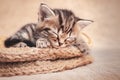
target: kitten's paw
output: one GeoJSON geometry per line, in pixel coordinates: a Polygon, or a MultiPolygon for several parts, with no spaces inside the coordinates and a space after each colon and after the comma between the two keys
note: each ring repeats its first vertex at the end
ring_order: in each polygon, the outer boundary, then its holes
{"type": "Polygon", "coordinates": [[[82,53],[86,55],[90,53],[90,50],[87,44],[83,43],[81,44],[74,45],[80,50],[81,54],[82,53]]]}
{"type": "Polygon", "coordinates": [[[14,47],[28,47],[26,43],[22,42],[20,42],[15,45],[12,46],[14,47]]]}
{"type": "Polygon", "coordinates": [[[81,52],[82,53],[86,55],[90,53],[90,50],[85,48],[84,48],[80,50],[81,52]]]}
{"type": "Polygon", "coordinates": [[[50,47],[50,44],[48,40],[44,38],[39,38],[36,42],[36,47],[39,48],[45,48],[50,47]]]}

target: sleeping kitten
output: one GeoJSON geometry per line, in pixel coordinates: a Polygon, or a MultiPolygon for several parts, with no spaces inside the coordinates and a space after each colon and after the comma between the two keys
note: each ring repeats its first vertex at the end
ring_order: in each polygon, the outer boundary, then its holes
{"type": "Polygon", "coordinates": [[[38,23],[36,24],[30,24],[25,26],[14,35],[6,40],[5,43],[6,47],[10,47],[10,46],[19,42],[23,42],[27,44],[29,46],[34,46],[42,48],[45,47],[50,47],[48,46],[56,47],[63,46],[73,45],[79,48],[82,52],[86,53],[88,51],[88,47],[85,42],[81,39],[79,37],[81,36],[79,35],[81,30],[88,25],[94,21],[79,18],[75,16],[73,12],[69,10],[63,9],[52,9],[45,4],[42,3],[40,6],[38,14],[38,23]],[[84,49],[83,48],[82,50],[83,46],[85,46],[84,49]]]}
{"type": "Polygon", "coordinates": [[[42,21],[50,22],[48,23],[52,24],[56,24],[53,26],[54,25],[50,26],[46,26],[43,28],[47,28],[46,27],[50,29],[51,31],[55,32],[58,36],[59,46],[63,47],[73,45],[80,49],[80,51],[87,54],[88,52],[89,54],[89,48],[86,43],[82,38],[80,35],[81,30],[93,22],[92,20],[88,20],[79,18],[80,17],[75,16],[73,12],[69,10],[63,9],[52,9],[45,4],[41,4],[40,7],[38,15],[39,15],[38,18],[39,21],[38,22],[39,24],[38,23],[38,27],[39,25],[42,21]]]}

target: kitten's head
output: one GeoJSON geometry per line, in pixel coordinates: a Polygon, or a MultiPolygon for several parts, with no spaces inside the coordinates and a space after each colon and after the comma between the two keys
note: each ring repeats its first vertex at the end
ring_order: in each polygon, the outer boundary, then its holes
{"type": "Polygon", "coordinates": [[[88,25],[94,21],[91,20],[81,19],[75,16],[73,12],[69,10],[61,9],[52,9],[45,4],[41,3],[38,14],[38,20],[40,24],[41,26],[41,24],[43,25],[41,29],[43,29],[48,28],[54,32],[58,35],[58,38],[55,39],[59,39],[59,45],[60,45],[64,44],[67,40],[67,39],[69,40],[71,38],[77,38],[81,30],[88,25]]]}

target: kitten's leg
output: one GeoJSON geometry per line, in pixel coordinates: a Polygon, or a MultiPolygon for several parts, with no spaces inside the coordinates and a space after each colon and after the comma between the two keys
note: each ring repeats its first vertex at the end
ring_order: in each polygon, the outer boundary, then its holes
{"type": "Polygon", "coordinates": [[[75,37],[71,37],[67,38],[68,39],[64,42],[66,43],[66,47],[69,46],[73,46],[73,45],[77,47],[80,51],[81,52],[85,54],[91,53],[90,52],[90,50],[86,42],[82,39],[81,39],[77,41],[75,37]]]}
{"type": "Polygon", "coordinates": [[[82,40],[77,41],[74,45],[75,46],[81,51],[81,53],[85,54],[85,55],[90,53],[90,49],[86,42],[85,41],[81,39],[82,40]]]}
{"type": "Polygon", "coordinates": [[[36,47],[39,48],[45,48],[50,47],[50,42],[45,38],[39,38],[36,42],[36,47]]]}

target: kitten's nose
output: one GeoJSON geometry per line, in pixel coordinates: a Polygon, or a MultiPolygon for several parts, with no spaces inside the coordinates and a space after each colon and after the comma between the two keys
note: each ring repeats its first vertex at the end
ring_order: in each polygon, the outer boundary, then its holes
{"type": "Polygon", "coordinates": [[[60,46],[64,44],[63,43],[59,43],[60,46]]]}

